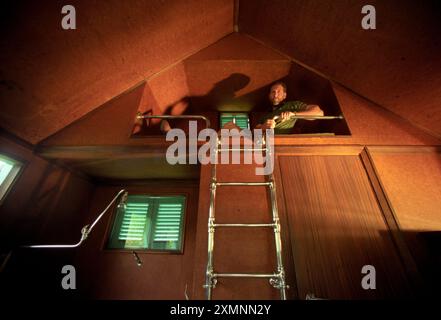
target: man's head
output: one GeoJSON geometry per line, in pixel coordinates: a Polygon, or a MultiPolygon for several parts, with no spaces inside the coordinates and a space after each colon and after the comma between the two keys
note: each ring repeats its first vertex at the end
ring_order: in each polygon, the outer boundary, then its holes
{"type": "Polygon", "coordinates": [[[286,85],[282,82],[275,82],[271,87],[269,95],[269,98],[273,106],[279,105],[286,97],[286,85]]]}

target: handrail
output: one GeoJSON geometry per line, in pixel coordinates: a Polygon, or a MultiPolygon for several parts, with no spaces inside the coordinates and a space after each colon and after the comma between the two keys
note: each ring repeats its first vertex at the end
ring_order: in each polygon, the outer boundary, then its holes
{"type": "Polygon", "coordinates": [[[138,115],[137,114],[136,119],[195,119],[199,119],[204,120],[206,124],[206,128],[210,128],[211,122],[210,124],[210,120],[206,117],[201,115],[179,115],[175,116],[171,115],[138,115]]]}
{"type": "Polygon", "coordinates": [[[127,193],[125,189],[121,189],[118,193],[113,199],[89,227],[89,225],[85,225],[81,230],[81,238],[78,243],[72,244],[62,244],[40,245],[35,245],[21,246],[24,248],[47,248],[51,249],[56,248],[75,248],[80,246],[82,242],[86,240],[88,236],[94,227],[102,217],[109,209],[114,202],[119,198],[122,193],[123,195],[120,201],[120,205],[124,205],[127,200],[127,193]]]}
{"type": "MultiPolygon", "coordinates": [[[[289,119],[308,119],[323,120],[342,119],[344,119],[343,115],[335,116],[319,116],[301,115],[297,115],[289,117],[289,119]]],[[[273,120],[277,120],[281,118],[281,116],[277,115],[272,118],[273,120]]]]}
{"type": "MultiPolygon", "coordinates": [[[[211,124],[209,119],[207,117],[200,115],[179,115],[175,116],[171,115],[138,115],[137,114],[136,119],[200,119],[205,121],[207,126],[205,127],[210,128],[211,124]]],[[[340,119],[344,119],[343,115],[333,116],[317,116],[301,115],[298,115],[290,117],[290,119],[304,119],[325,120],[340,119]]],[[[280,116],[276,116],[272,118],[274,119],[272,120],[276,120],[280,119],[280,116]]]]}

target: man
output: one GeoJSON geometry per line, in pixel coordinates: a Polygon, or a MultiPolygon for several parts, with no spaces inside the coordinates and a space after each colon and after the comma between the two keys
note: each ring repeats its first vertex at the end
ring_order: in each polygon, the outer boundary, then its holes
{"type": "Polygon", "coordinates": [[[297,115],[308,116],[323,116],[324,114],[320,107],[317,105],[309,105],[300,101],[285,101],[286,97],[286,85],[282,82],[277,82],[271,86],[269,96],[272,106],[272,112],[265,116],[256,127],[257,128],[266,129],[273,128],[275,134],[290,134],[297,120],[296,118],[291,118],[297,115]]]}

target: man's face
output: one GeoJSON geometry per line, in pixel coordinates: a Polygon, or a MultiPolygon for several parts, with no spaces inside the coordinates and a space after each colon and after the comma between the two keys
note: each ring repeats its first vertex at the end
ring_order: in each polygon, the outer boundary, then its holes
{"type": "Polygon", "coordinates": [[[286,93],[283,86],[279,84],[272,86],[270,91],[269,98],[271,102],[273,105],[277,105],[281,102],[286,98],[286,93]]]}

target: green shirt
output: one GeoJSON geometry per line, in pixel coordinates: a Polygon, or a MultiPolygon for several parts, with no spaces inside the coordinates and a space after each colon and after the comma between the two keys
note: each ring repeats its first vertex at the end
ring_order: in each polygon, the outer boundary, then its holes
{"type": "MultiPolygon", "coordinates": [[[[299,101],[289,101],[281,104],[281,106],[277,108],[267,115],[261,119],[260,123],[262,124],[266,122],[266,120],[272,119],[274,117],[279,115],[284,112],[298,112],[306,110],[307,104],[303,102],[299,101]]],[[[274,130],[274,134],[290,134],[297,120],[297,119],[293,118],[295,119],[290,119],[282,121],[277,120],[274,130]]]]}

